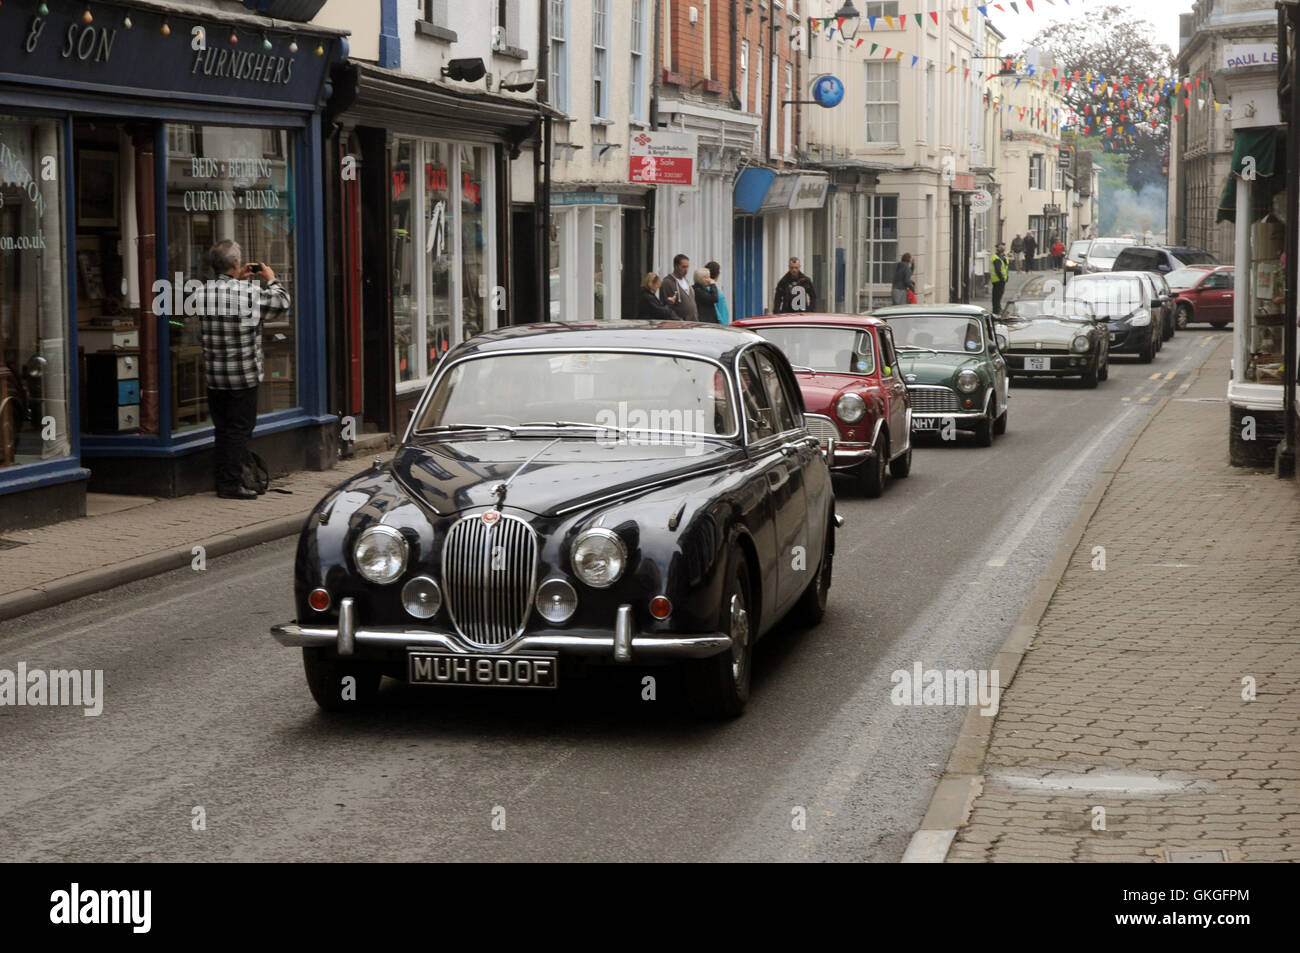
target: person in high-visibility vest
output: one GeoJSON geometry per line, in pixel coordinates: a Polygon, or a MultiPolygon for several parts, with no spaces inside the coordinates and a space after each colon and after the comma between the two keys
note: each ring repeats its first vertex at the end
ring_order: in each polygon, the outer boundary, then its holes
{"type": "Polygon", "coordinates": [[[1001,314],[1001,304],[1007,281],[1008,267],[1008,259],[1004,256],[1005,248],[1005,243],[998,242],[991,263],[992,311],[996,317],[1001,314]]]}

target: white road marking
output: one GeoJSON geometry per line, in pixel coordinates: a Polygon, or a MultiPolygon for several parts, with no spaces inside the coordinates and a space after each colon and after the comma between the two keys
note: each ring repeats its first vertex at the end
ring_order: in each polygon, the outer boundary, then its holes
{"type": "Polygon", "coordinates": [[[1130,414],[1132,408],[1128,407],[1114,419],[1074,460],[1058,477],[1051,486],[1025,514],[992,559],[987,562],[987,566],[996,568],[1004,566],[1010,557],[1029,534],[1035,524],[1060,492],[1070,481],[1080,466],[1130,414]]]}

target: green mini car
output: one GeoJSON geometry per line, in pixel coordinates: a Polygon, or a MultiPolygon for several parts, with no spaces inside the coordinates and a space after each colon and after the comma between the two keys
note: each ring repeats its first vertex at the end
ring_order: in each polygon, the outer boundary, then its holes
{"type": "Polygon", "coordinates": [[[892,306],[875,310],[870,314],[887,322],[891,327],[905,381],[913,403],[912,430],[948,432],[948,428],[973,431],[980,446],[991,446],[994,435],[1004,433],[1007,425],[1008,385],[1007,365],[990,312],[976,305],[945,304],[892,306]]]}

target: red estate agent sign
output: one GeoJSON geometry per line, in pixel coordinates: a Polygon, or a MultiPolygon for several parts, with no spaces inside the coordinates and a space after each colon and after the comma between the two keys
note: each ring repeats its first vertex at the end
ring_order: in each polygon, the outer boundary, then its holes
{"type": "Polygon", "coordinates": [[[629,181],[635,183],[688,186],[693,186],[698,147],[697,136],[693,134],[654,132],[654,133],[640,131],[631,137],[629,166],[629,181]]]}

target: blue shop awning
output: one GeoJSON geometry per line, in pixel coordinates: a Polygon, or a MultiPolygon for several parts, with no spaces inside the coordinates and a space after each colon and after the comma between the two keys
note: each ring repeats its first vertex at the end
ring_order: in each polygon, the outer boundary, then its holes
{"type": "Polygon", "coordinates": [[[738,210],[753,214],[758,213],[776,176],[775,170],[760,168],[747,168],[741,172],[736,181],[734,189],[734,206],[738,210]]]}

